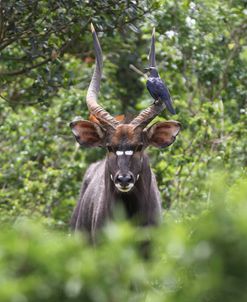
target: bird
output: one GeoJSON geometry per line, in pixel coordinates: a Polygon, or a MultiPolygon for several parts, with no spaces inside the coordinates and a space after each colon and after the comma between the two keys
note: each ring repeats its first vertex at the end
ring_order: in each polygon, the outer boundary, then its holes
{"type": "Polygon", "coordinates": [[[176,112],[174,108],[173,107],[172,100],[168,89],[163,81],[160,77],[156,67],[150,66],[152,67],[145,68],[144,71],[149,73],[146,84],[146,86],[150,94],[153,98],[155,101],[155,103],[161,101],[165,103],[166,107],[171,114],[176,114],[176,112]]]}
{"type": "Polygon", "coordinates": [[[172,100],[168,89],[163,81],[160,77],[158,71],[156,67],[155,50],[155,28],[153,28],[153,32],[152,33],[150,50],[149,55],[149,66],[148,68],[144,68],[144,71],[149,73],[147,79],[146,86],[150,94],[154,99],[156,104],[157,103],[161,101],[165,103],[166,107],[171,114],[176,114],[176,112],[174,108],[173,107],[172,100]]]}
{"type": "Polygon", "coordinates": [[[150,50],[148,58],[149,58],[149,66],[148,68],[144,68],[144,73],[132,64],[129,66],[132,70],[141,75],[145,77],[147,81],[146,86],[150,94],[153,98],[155,100],[154,103],[158,105],[160,102],[164,102],[166,106],[166,107],[171,114],[176,114],[176,112],[174,108],[173,107],[172,99],[170,95],[169,91],[164,82],[160,77],[158,71],[156,67],[155,50],[155,28],[153,28],[150,50]]]}

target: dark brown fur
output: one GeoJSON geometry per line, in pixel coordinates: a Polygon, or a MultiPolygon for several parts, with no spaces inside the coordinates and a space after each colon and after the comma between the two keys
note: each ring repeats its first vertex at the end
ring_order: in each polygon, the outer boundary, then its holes
{"type": "Polygon", "coordinates": [[[78,142],[83,146],[104,146],[108,148],[107,158],[91,165],[86,172],[83,182],[78,203],[72,215],[71,224],[73,230],[86,230],[93,239],[96,231],[106,223],[106,221],[113,218],[114,209],[119,201],[122,204],[128,218],[133,220],[139,225],[152,225],[157,224],[160,218],[161,208],[161,201],[155,177],[150,167],[148,158],[144,151],[147,146],[151,144],[162,147],[170,145],[174,140],[180,128],[179,123],[172,121],[158,123],[144,130],[140,127],[135,127],[130,124],[122,124],[117,126],[115,130],[105,130],[100,128],[100,125],[92,122],[79,120],[72,123],[72,129],[78,142]],[[131,175],[131,189],[127,192],[122,192],[118,180],[118,175],[131,175]],[[128,150],[133,150],[132,156],[124,153],[128,150]],[[118,155],[118,151],[122,152],[121,156],[118,155]]]}
{"type": "Polygon", "coordinates": [[[106,159],[90,165],[84,177],[79,199],[72,216],[71,223],[72,229],[77,230],[84,230],[91,234],[92,237],[94,237],[96,230],[103,226],[108,219],[112,219],[114,210],[116,203],[121,201],[126,211],[127,217],[133,219],[140,225],[152,225],[157,224],[160,218],[161,208],[161,201],[154,174],[152,172],[149,165],[148,157],[144,154],[141,174],[133,189],[127,193],[118,192],[111,179],[106,159]]]}

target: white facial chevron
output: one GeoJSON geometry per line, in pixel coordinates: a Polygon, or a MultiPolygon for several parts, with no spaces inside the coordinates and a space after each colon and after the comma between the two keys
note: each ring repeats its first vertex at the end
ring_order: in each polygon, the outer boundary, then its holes
{"type": "Polygon", "coordinates": [[[125,155],[124,154],[128,156],[132,156],[134,152],[132,151],[134,150],[128,150],[124,151],[118,150],[117,152],[116,150],[116,155],[119,156],[125,155]]]}

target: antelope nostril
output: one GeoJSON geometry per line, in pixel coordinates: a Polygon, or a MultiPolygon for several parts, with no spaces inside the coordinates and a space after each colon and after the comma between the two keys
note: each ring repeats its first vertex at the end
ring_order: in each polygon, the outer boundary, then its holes
{"type": "Polygon", "coordinates": [[[127,185],[132,182],[133,182],[133,178],[132,175],[129,174],[121,175],[122,174],[118,175],[116,179],[119,183],[123,185],[127,185]]]}

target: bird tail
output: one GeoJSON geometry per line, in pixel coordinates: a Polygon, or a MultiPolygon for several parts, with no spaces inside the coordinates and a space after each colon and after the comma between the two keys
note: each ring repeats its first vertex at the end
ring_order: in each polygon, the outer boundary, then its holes
{"type": "Polygon", "coordinates": [[[171,114],[175,115],[176,113],[175,109],[173,108],[172,101],[170,98],[169,100],[165,100],[165,103],[168,110],[171,114]]]}

